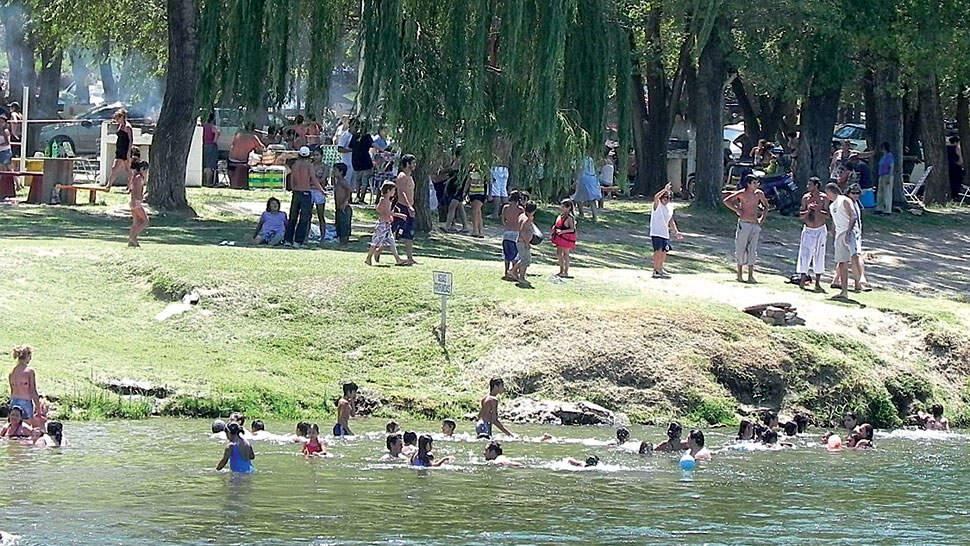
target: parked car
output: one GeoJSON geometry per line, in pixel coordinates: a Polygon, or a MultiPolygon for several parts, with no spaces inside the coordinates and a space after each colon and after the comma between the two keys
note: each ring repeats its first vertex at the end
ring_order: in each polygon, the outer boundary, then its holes
{"type": "MultiPolygon", "coordinates": [[[[215,122],[220,131],[220,135],[217,142],[219,150],[220,158],[227,158],[233,137],[243,125],[245,112],[239,109],[223,108],[214,108],[215,118],[215,122]]],[[[257,132],[264,134],[268,130],[269,126],[280,128],[290,125],[290,120],[281,114],[274,112],[268,112],[267,123],[257,127],[257,132]]]]}
{"type": "MultiPolygon", "coordinates": [[[[46,149],[51,142],[57,142],[60,147],[67,141],[77,156],[97,156],[100,150],[100,144],[101,124],[110,121],[116,111],[121,108],[127,108],[123,103],[118,102],[97,106],[76,117],[63,122],[44,125],[40,131],[38,141],[38,149],[42,148],[46,149]]],[[[154,123],[138,110],[128,109],[129,119],[133,125],[142,127],[154,123]]]]}
{"type": "Polygon", "coordinates": [[[863,151],[868,147],[867,140],[866,125],[857,123],[849,123],[837,126],[833,134],[833,140],[849,140],[851,150],[863,151]]]}
{"type": "Polygon", "coordinates": [[[725,147],[729,149],[731,154],[732,160],[736,161],[741,159],[742,149],[735,141],[739,137],[744,134],[744,123],[742,122],[737,123],[724,126],[723,133],[723,139],[725,142],[725,147]]]}

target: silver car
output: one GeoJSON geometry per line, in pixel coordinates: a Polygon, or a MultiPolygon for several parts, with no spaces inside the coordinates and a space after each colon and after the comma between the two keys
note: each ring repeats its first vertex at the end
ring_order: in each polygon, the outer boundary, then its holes
{"type": "MultiPolygon", "coordinates": [[[[68,141],[77,156],[97,156],[100,149],[100,142],[101,124],[110,121],[116,111],[127,106],[118,102],[97,106],[80,115],[64,122],[44,125],[40,131],[38,140],[35,144],[35,151],[46,150],[52,142],[57,142],[60,147],[68,141]]],[[[129,110],[128,116],[133,125],[140,126],[151,125],[152,121],[139,112],[129,110]]]]}

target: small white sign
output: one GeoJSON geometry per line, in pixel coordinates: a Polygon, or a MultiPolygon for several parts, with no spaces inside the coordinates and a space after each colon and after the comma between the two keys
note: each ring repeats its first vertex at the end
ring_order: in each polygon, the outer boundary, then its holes
{"type": "Polygon", "coordinates": [[[453,281],[451,272],[435,271],[433,273],[433,294],[438,295],[451,296],[453,293],[453,281]]]}

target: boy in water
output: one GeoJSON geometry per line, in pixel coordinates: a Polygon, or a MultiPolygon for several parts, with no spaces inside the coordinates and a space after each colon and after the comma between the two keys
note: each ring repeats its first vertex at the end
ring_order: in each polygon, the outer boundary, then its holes
{"type": "Polygon", "coordinates": [[[615,442],[611,441],[609,445],[617,446],[621,446],[625,443],[630,440],[630,431],[625,427],[619,427],[616,431],[616,438],[615,442]]]}
{"type": "Polygon", "coordinates": [[[691,456],[697,461],[711,461],[711,452],[705,447],[705,439],[702,431],[695,429],[689,433],[687,445],[691,456]]]}
{"type": "Polygon", "coordinates": [[[498,407],[499,403],[498,396],[506,391],[503,379],[499,378],[492,378],[489,384],[489,394],[481,400],[481,407],[479,415],[479,419],[476,425],[476,434],[479,439],[485,438],[489,440],[492,436],[492,427],[495,426],[504,433],[509,436],[515,436],[499,421],[499,416],[498,407]]]}
{"type": "Polygon", "coordinates": [[[358,390],[358,386],[355,383],[351,382],[343,385],[343,395],[339,400],[337,406],[337,418],[338,422],[333,426],[333,436],[337,437],[346,436],[353,436],[354,434],[349,427],[349,419],[356,413],[355,403],[358,390]]]}
{"type": "Polygon", "coordinates": [[[386,434],[394,434],[399,432],[400,430],[399,424],[396,421],[392,420],[387,423],[385,428],[386,434]]]}
{"type": "Polygon", "coordinates": [[[668,427],[667,432],[667,439],[654,447],[654,451],[665,452],[676,452],[685,448],[685,442],[681,439],[682,433],[682,426],[676,422],[671,422],[668,427]]]}
{"type": "Polygon", "coordinates": [[[403,441],[402,454],[409,457],[416,452],[418,437],[416,432],[412,431],[405,431],[403,435],[403,441]]]}
{"type": "Polygon", "coordinates": [[[925,430],[945,431],[949,431],[948,421],[944,416],[944,407],[940,404],[933,404],[931,408],[931,415],[926,415],[923,426],[925,430]]]}
{"type": "Polygon", "coordinates": [[[522,467],[522,464],[507,457],[503,454],[503,450],[500,443],[496,441],[492,441],[485,447],[484,454],[484,459],[487,461],[500,466],[513,467],[522,467]]]}
{"type": "Polygon", "coordinates": [[[16,362],[8,377],[10,389],[10,406],[20,408],[24,420],[34,426],[39,426],[43,424],[44,409],[40,401],[36,385],[35,371],[29,365],[32,358],[32,350],[30,346],[17,346],[12,350],[12,355],[16,362]]]}
{"type": "Polygon", "coordinates": [[[403,447],[403,442],[401,434],[394,433],[396,434],[391,434],[386,437],[386,444],[387,452],[379,460],[379,462],[402,462],[408,459],[402,455],[403,447]]]}
{"type": "Polygon", "coordinates": [[[501,214],[503,226],[503,240],[502,245],[505,269],[503,280],[512,281],[518,280],[509,273],[517,258],[518,223],[519,217],[525,212],[524,208],[521,204],[522,198],[522,193],[516,190],[509,195],[509,202],[502,206],[501,214]]]}
{"type": "Polygon", "coordinates": [[[456,429],[457,425],[455,421],[451,419],[445,419],[442,423],[442,434],[447,438],[453,437],[456,429]]]}

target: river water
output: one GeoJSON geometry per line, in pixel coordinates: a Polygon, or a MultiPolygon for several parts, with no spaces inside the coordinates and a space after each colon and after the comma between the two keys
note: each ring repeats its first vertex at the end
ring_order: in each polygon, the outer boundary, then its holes
{"type": "MultiPolygon", "coordinates": [[[[797,448],[780,451],[725,451],[691,473],[681,472],[675,455],[640,456],[603,445],[613,434],[608,428],[517,427],[523,435],[555,434],[559,442],[504,441],[506,454],[526,464],[526,468],[496,468],[482,462],[483,443],[475,441],[435,441],[435,453],[458,458],[453,466],[425,471],[375,463],[383,451],[383,422],[354,423],[365,438],[331,443],[332,458],[306,461],[296,445],[255,442],[257,472],[241,476],[215,470],[223,445],[206,434],[209,423],[195,420],[151,420],[139,422],[67,423],[65,434],[70,446],[60,449],[33,448],[8,442],[0,444],[0,529],[20,536],[17,545],[92,544],[158,545],[162,544],[259,545],[389,544],[393,545],[598,544],[970,544],[970,464],[964,456],[970,444],[968,435],[899,432],[877,435],[876,451],[828,453],[817,442],[818,433],[796,440],[797,448]],[[575,469],[562,462],[565,457],[583,458],[597,454],[602,464],[592,469],[575,469]]],[[[659,429],[632,427],[633,437],[657,442],[664,436],[659,429]]],[[[729,443],[729,432],[708,432],[708,445],[715,449],[729,443]]],[[[289,432],[290,425],[269,423],[271,432],[289,432]]],[[[437,430],[437,425],[426,423],[418,429],[437,430]]]]}

